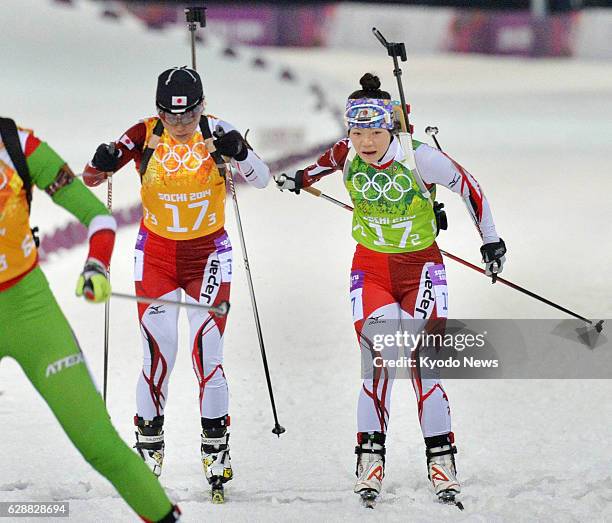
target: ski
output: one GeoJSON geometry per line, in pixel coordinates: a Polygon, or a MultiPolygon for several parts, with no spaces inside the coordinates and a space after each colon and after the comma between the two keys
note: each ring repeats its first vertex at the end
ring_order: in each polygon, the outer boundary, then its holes
{"type": "Polygon", "coordinates": [[[372,509],[375,507],[377,498],[378,498],[378,494],[374,489],[365,490],[360,493],[361,501],[364,507],[372,509]]]}
{"type": "Polygon", "coordinates": [[[456,496],[454,492],[450,491],[446,491],[440,493],[438,497],[439,502],[445,504],[452,505],[456,506],[459,510],[464,510],[464,507],[461,501],[456,500],[456,496]]]}
{"type": "Polygon", "coordinates": [[[211,500],[213,504],[223,504],[225,501],[224,487],[222,482],[219,478],[211,484],[211,500]]]}

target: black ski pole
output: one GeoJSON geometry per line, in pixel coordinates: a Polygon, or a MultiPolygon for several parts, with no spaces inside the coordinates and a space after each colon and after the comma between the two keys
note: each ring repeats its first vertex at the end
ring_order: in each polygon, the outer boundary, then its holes
{"type": "Polygon", "coordinates": [[[130,300],[140,303],[150,304],[165,305],[187,308],[205,310],[210,312],[219,317],[225,316],[228,314],[230,307],[230,302],[226,301],[222,301],[216,306],[210,306],[198,303],[194,303],[178,300],[174,300],[144,296],[140,296],[112,291],[111,296],[115,298],[130,300]]]}
{"type": "Polygon", "coordinates": [[[442,149],[438,141],[437,136],[436,136],[439,131],[438,127],[434,126],[427,126],[425,130],[426,134],[427,134],[432,137],[433,140],[437,148],[442,152],[442,149]]]}
{"type": "Polygon", "coordinates": [[[228,182],[234,205],[236,219],[243,255],[243,260],[245,267],[255,322],[265,375],[275,424],[272,432],[279,437],[286,429],[279,424],[278,418],[267,360],[262,330],[256,300],[245,241],[238,204],[237,194],[232,173],[230,167],[228,178],[228,182]]]}
{"type": "MultiPolygon", "coordinates": [[[[236,191],[231,168],[227,169],[225,161],[219,152],[215,150],[212,137],[205,140],[206,145],[222,176],[227,179],[232,197],[239,234],[251,300],[262,360],[275,424],[272,432],[279,437],[287,430],[279,424],[278,418],[267,360],[262,332],[251,274],[250,267],[239,209],[236,191]]],[[[184,9],[191,34],[191,45],[193,69],[196,70],[195,34],[197,22],[202,27],[206,26],[204,7],[192,7],[184,9]]],[[[219,127],[215,132],[218,137],[222,134],[223,129],[219,127]]]]}
{"type": "MultiPolygon", "coordinates": [[[[597,332],[602,332],[604,320],[596,321],[590,320],[564,307],[528,290],[510,281],[498,276],[496,280],[522,293],[570,315],[587,323],[593,326],[597,332]]],[[[444,255],[466,266],[486,275],[486,271],[485,270],[441,249],[439,251],[444,255]]]]}
{"type": "MultiPolygon", "coordinates": [[[[498,276],[494,272],[495,281],[499,281],[512,288],[544,303],[579,319],[593,326],[597,332],[602,332],[604,320],[601,320],[595,323],[595,322],[575,313],[570,310],[534,293],[498,276]]],[[[448,257],[462,264],[486,275],[486,271],[450,253],[441,250],[442,253],[448,257]]],[[[442,152],[441,146],[436,136],[440,130],[435,126],[426,126],[425,133],[432,137],[437,148],[442,152]]]]}
{"type": "MultiPolygon", "coordinates": [[[[497,280],[513,289],[518,291],[576,318],[581,320],[593,326],[597,332],[602,332],[604,320],[596,321],[590,320],[568,309],[524,288],[504,278],[498,277],[497,280]]],[[[349,205],[326,195],[321,191],[313,187],[306,187],[301,190],[314,196],[323,198],[327,201],[352,212],[353,208],[349,205]]],[[[461,258],[442,249],[439,251],[445,256],[450,258],[455,261],[486,276],[486,271],[479,267],[461,258]]]]}
{"type": "MultiPolygon", "coordinates": [[[[435,144],[437,148],[440,152],[444,152],[443,151],[440,144],[437,139],[437,134],[439,131],[438,127],[434,126],[427,126],[425,130],[426,134],[432,137],[435,144]]],[[[490,269],[492,273],[491,276],[491,281],[493,285],[498,281],[499,277],[498,276],[499,264],[495,261],[495,270],[490,269]]],[[[472,216],[475,225],[478,230],[478,224],[474,216],[472,216]]]]}
{"type": "MultiPolygon", "coordinates": [[[[105,301],[104,332],[104,353],[103,376],[103,400],[106,405],[107,394],[108,376],[109,352],[110,326],[110,300],[105,301]]],[[[107,208],[112,214],[112,176],[107,177],[107,208]]],[[[109,151],[111,155],[115,155],[115,145],[112,141],[109,146],[109,151]]],[[[107,277],[110,284],[110,262],[107,271],[107,277]]]]}

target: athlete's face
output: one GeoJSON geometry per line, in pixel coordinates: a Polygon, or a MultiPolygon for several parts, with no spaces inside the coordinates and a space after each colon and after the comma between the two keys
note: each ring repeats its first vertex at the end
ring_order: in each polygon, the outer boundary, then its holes
{"type": "Polygon", "coordinates": [[[376,163],[383,157],[387,150],[391,141],[391,134],[387,129],[373,128],[352,128],[349,132],[349,137],[358,155],[364,160],[369,163],[376,163]]]}
{"type": "Polygon", "coordinates": [[[173,116],[163,111],[159,111],[160,118],[162,119],[165,128],[175,140],[181,143],[187,143],[193,136],[198,126],[203,110],[203,106],[199,105],[198,107],[181,115],[183,118],[178,121],[173,116]]]}

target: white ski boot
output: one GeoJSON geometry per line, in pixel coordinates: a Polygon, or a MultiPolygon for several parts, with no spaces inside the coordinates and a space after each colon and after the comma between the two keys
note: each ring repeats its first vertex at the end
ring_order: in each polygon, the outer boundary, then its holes
{"type": "Polygon", "coordinates": [[[385,453],[385,434],[380,432],[364,433],[357,434],[358,444],[355,448],[355,452],[357,456],[356,474],[357,480],[354,488],[354,492],[360,495],[365,506],[373,508],[375,501],[381,490],[384,475],[385,453]]]}
{"type": "Polygon", "coordinates": [[[426,451],[428,471],[428,476],[432,484],[434,490],[440,501],[447,503],[452,503],[462,508],[454,497],[461,492],[460,484],[456,476],[456,471],[454,455],[457,451],[456,447],[452,443],[450,435],[444,435],[425,438],[427,448],[426,451]]]}
{"type": "Polygon", "coordinates": [[[232,479],[233,475],[229,450],[229,434],[226,423],[229,424],[229,417],[212,419],[202,418],[202,425],[203,429],[201,437],[201,457],[206,478],[212,489],[212,503],[224,503],[224,489],[223,484],[232,479]]]}
{"type": "Polygon", "coordinates": [[[161,475],[164,456],[164,434],[163,430],[164,416],[157,416],[152,420],[145,420],[141,417],[135,416],[134,421],[137,428],[136,433],[136,443],[134,447],[145,462],[151,469],[154,474],[158,477],[161,475]]]}

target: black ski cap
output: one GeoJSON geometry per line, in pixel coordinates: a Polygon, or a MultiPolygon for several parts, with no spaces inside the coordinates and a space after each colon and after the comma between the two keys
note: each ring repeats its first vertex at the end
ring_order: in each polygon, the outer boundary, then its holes
{"type": "Polygon", "coordinates": [[[177,114],[190,110],[200,103],[203,99],[203,89],[201,79],[199,75],[196,71],[185,66],[168,69],[161,73],[158,78],[156,97],[156,104],[158,108],[164,111],[177,114]]]}

